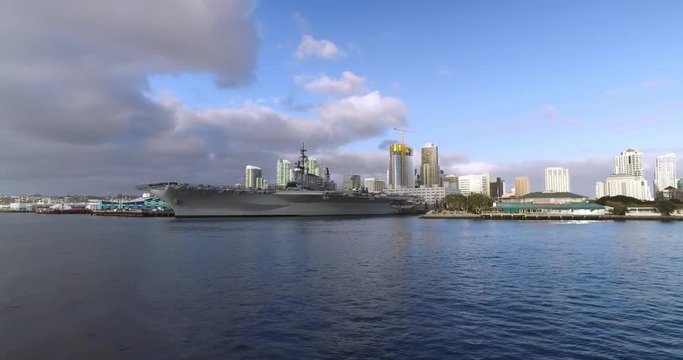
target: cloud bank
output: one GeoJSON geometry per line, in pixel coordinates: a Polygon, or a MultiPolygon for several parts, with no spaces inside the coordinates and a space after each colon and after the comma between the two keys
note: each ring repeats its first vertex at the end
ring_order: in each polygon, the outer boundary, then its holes
{"type": "MultiPolygon", "coordinates": [[[[246,163],[254,163],[264,167],[264,175],[274,177],[275,160],[280,157],[294,158],[302,141],[331,160],[339,145],[378,136],[388,127],[405,125],[406,106],[399,100],[365,88],[365,79],[347,71],[338,79],[311,79],[307,91],[332,93],[338,96],[331,102],[313,105],[309,118],[290,116],[254,102],[247,102],[234,108],[192,109],[170,94],[150,98],[147,77],[153,74],[210,73],[219,87],[242,87],[253,81],[259,40],[251,16],[251,4],[235,0],[153,0],[142,2],[128,0],[97,4],[84,0],[67,0],[55,3],[32,0],[9,0],[0,13],[0,33],[9,35],[0,38],[0,193],[34,192],[67,193],[135,192],[136,183],[172,180],[204,183],[233,184],[241,180],[246,163]]],[[[339,57],[340,51],[332,42],[305,35],[298,50],[302,58],[312,56],[326,58],[339,57]]]]}
{"type": "Polygon", "coordinates": [[[302,60],[309,57],[315,57],[323,59],[333,59],[341,56],[341,52],[336,44],[326,39],[317,40],[312,35],[304,35],[294,54],[297,59],[302,60]]]}

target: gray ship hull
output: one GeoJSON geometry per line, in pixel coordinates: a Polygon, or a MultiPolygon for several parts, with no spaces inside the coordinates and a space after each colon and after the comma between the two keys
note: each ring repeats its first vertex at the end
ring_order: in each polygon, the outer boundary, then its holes
{"type": "Polygon", "coordinates": [[[422,204],[415,203],[410,199],[398,196],[355,195],[338,192],[295,190],[288,190],[273,192],[262,192],[244,191],[205,187],[195,187],[176,185],[166,185],[162,186],[151,186],[148,191],[165,201],[174,209],[176,217],[235,217],[258,216],[289,216],[374,215],[411,214],[423,212],[422,204]]]}

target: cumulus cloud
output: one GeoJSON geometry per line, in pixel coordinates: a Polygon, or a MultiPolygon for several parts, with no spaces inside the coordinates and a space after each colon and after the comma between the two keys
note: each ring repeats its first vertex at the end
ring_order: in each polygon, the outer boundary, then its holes
{"type": "Polygon", "coordinates": [[[48,2],[33,0],[4,0],[0,21],[0,58],[0,162],[0,178],[5,179],[0,185],[11,188],[33,183],[43,185],[45,190],[57,188],[60,179],[76,176],[82,181],[66,182],[87,190],[83,179],[91,179],[94,184],[110,184],[119,170],[123,173],[158,176],[185,168],[185,164],[172,165],[171,158],[199,156],[206,159],[207,142],[199,135],[188,135],[180,139],[172,139],[178,118],[173,110],[146,97],[147,77],[151,74],[175,74],[201,72],[213,74],[219,86],[238,86],[252,82],[258,41],[250,16],[252,10],[249,4],[238,0],[153,0],[141,2],[130,0],[100,3],[83,0],[48,2]],[[168,164],[164,158],[161,154],[168,154],[168,164]],[[41,181],[35,173],[43,174],[41,181]]]}
{"type": "Polygon", "coordinates": [[[294,54],[295,58],[302,60],[308,57],[317,57],[323,59],[332,59],[341,56],[341,53],[338,47],[331,41],[324,39],[317,40],[310,35],[304,35],[294,54]]]}
{"type": "Polygon", "coordinates": [[[146,136],[170,126],[168,113],[142,95],[148,73],[208,72],[215,74],[220,84],[230,86],[251,81],[256,49],[256,34],[249,20],[250,8],[238,1],[211,1],[155,0],[142,2],[127,0],[101,4],[83,0],[70,0],[51,2],[16,0],[8,3],[0,14],[0,33],[12,35],[1,37],[0,78],[0,129],[31,137],[71,143],[95,144],[146,136]],[[162,17],[159,12],[160,7],[164,9],[162,17]]]}
{"type": "MultiPolygon", "coordinates": [[[[67,193],[135,192],[134,185],[138,183],[175,180],[201,183],[234,184],[242,179],[244,166],[249,163],[261,166],[267,179],[274,179],[276,159],[283,157],[294,160],[302,141],[311,149],[311,155],[326,159],[340,169],[344,166],[335,158],[339,145],[374,138],[393,126],[405,126],[407,110],[401,100],[365,90],[365,79],[350,72],[343,73],[340,78],[315,83],[311,89],[335,92],[343,97],[328,103],[306,106],[309,111],[304,118],[282,113],[257,100],[228,108],[195,109],[164,92],[157,98],[148,97],[147,77],[151,74],[209,73],[215,78],[219,86],[239,86],[252,81],[258,43],[254,26],[250,20],[251,8],[241,1],[196,0],[152,0],[142,3],[130,0],[101,4],[86,1],[66,0],[54,4],[28,0],[9,1],[0,14],[0,33],[12,35],[0,38],[0,139],[0,193],[32,192],[67,193]]],[[[302,47],[302,56],[338,56],[339,50],[331,42],[309,38],[318,47],[302,47]]],[[[384,171],[385,163],[362,160],[363,168],[384,171]]],[[[288,100],[277,99],[279,105],[288,100]]]]}
{"type": "Polygon", "coordinates": [[[406,124],[406,106],[398,99],[382,96],[379,92],[375,91],[361,96],[352,96],[315,108],[314,112],[318,115],[317,119],[312,120],[293,117],[282,114],[270,108],[247,102],[237,109],[221,109],[199,110],[188,109],[177,103],[166,103],[167,110],[175,112],[177,118],[176,127],[172,130],[173,136],[168,137],[168,141],[175,141],[193,136],[199,136],[209,143],[209,147],[227,147],[227,151],[244,148],[253,148],[255,144],[267,144],[271,151],[294,147],[303,142],[318,148],[331,148],[351,142],[368,139],[381,134],[386,128],[406,124]]]}
{"type": "Polygon", "coordinates": [[[360,94],[366,92],[366,78],[356,75],[349,71],[344,71],[339,79],[335,79],[324,75],[314,79],[309,79],[304,76],[295,77],[295,81],[302,85],[307,91],[315,93],[323,93],[337,95],[347,95],[360,94]]]}

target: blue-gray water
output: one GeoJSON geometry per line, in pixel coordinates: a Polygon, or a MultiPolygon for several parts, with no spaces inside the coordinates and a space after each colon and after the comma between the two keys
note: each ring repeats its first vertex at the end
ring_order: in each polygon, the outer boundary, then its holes
{"type": "Polygon", "coordinates": [[[388,217],[365,219],[308,219],[286,218],[217,220],[134,219],[65,215],[0,214],[0,359],[213,358],[579,358],[683,358],[683,223],[645,222],[599,222],[587,223],[426,220],[410,217],[388,217]]]}

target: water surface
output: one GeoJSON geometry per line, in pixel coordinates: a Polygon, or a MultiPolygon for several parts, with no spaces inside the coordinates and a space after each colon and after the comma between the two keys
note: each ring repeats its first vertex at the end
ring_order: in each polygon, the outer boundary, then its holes
{"type": "Polygon", "coordinates": [[[461,358],[683,358],[683,222],[577,222],[442,220],[423,220],[412,217],[346,218],[292,218],[197,220],[116,218],[67,215],[0,214],[0,358],[154,358],[461,358]]]}

